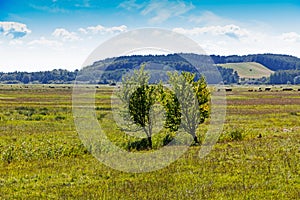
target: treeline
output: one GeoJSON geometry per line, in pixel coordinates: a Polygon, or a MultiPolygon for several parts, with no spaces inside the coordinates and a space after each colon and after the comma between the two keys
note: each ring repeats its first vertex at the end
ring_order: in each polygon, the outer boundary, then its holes
{"type": "MultiPolygon", "coordinates": [[[[5,84],[69,84],[74,82],[78,74],[78,70],[74,71],[63,70],[59,69],[59,70],[56,69],[51,71],[31,72],[12,72],[6,73],[0,72],[0,83],[5,84]]],[[[120,81],[122,76],[129,70],[125,68],[120,70],[107,70],[102,72],[100,71],[80,73],[80,74],[77,80],[82,81],[88,81],[92,84],[107,84],[114,83],[120,81]]],[[[223,67],[217,67],[220,73],[223,78],[225,84],[238,83],[239,78],[238,74],[231,69],[221,68],[223,67]]],[[[150,82],[155,82],[161,80],[166,81],[167,77],[167,71],[151,70],[151,78],[150,82]]],[[[190,71],[189,69],[185,70],[184,67],[180,71],[190,71]]]]}
{"type": "Polygon", "coordinates": [[[300,84],[300,70],[282,70],[280,71],[276,71],[273,75],[272,73],[269,79],[269,83],[272,84],[300,84]]]}
{"type": "Polygon", "coordinates": [[[77,75],[78,71],[77,69],[73,72],[66,70],[60,69],[56,69],[51,71],[31,72],[18,72],[0,73],[0,81],[1,83],[12,84],[17,84],[21,83],[26,84],[30,83],[37,84],[55,84],[72,83],[75,79],[77,75]]]}

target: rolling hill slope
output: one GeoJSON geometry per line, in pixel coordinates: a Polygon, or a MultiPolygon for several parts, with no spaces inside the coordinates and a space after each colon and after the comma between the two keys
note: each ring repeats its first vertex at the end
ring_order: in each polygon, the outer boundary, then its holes
{"type": "Polygon", "coordinates": [[[221,66],[225,68],[230,68],[234,70],[239,74],[240,78],[248,78],[246,79],[253,78],[257,78],[268,77],[274,72],[272,71],[266,67],[258,63],[254,62],[245,62],[243,63],[234,63],[218,64],[218,66],[221,66]]]}

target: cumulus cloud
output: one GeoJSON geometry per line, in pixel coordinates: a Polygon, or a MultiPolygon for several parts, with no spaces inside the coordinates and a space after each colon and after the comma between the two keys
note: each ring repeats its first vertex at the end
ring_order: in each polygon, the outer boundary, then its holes
{"type": "Polygon", "coordinates": [[[299,34],[295,32],[287,32],[289,33],[284,33],[279,37],[283,40],[289,42],[300,42],[300,34],[299,34]]]}
{"type": "Polygon", "coordinates": [[[220,36],[224,35],[230,37],[230,38],[239,39],[243,37],[245,37],[249,35],[249,32],[245,29],[243,29],[238,26],[231,24],[232,25],[220,26],[212,26],[202,27],[198,27],[191,29],[178,28],[174,28],[173,31],[183,34],[191,35],[208,34],[213,35],[220,36]]]}
{"type": "Polygon", "coordinates": [[[119,33],[127,31],[127,26],[124,25],[111,27],[105,27],[101,25],[96,25],[98,26],[90,26],[86,28],[82,28],[78,29],[80,33],[85,34],[103,34],[108,33],[112,34],[115,33],[119,33]]]}
{"type": "Polygon", "coordinates": [[[31,33],[31,30],[27,28],[26,24],[24,24],[16,22],[0,22],[0,34],[2,34],[6,36],[8,36],[14,39],[21,38],[31,33]]]}
{"type": "Polygon", "coordinates": [[[52,34],[52,36],[56,37],[57,38],[62,39],[64,41],[78,41],[80,39],[75,32],[70,32],[67,30],[63,28],[58,28],[57,30],[56,28],[52,34]]]}

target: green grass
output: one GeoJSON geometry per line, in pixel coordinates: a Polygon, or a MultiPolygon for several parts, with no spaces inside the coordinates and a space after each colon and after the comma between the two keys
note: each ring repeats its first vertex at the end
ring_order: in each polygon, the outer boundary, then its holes
{"type": "Polygon", "coordinates": [[[237,72],[241,79],[242,78],[247,78],[245,79],[256,78],[268,77],[274,72],[272,71],[266,67],[258,63],[252,62],[246,62],[244,63],[236,63],[218,64],[221,66],[227,68],[231,68],[235,70],[233,71],[237,71],[237,72]]]}
{"type": "MultiPolygon", "coordinates": [[[[72,115],[71,100],[72,90],[65,86],[56,86],[52,88],[41,85],[31,85],[27,88],[19,85],[0,85],[0,199],[300,199],[300,104],[298,91],[288,92],[280,91],[276,92],[248,92],[248,87],[234,87],[232,92],[227,93],[227,114],[224,129],[217,143],[210,154],[203,159],[199,159],[198,154],[200,147],[194,146],[179,159],[167,167],[157,171],[137,174],[121,172],[110,168],[102,164],[88,152],[77,135],[72,115]]],[[[137,140],[121,132],[113,121],[109,96],[112,91],[112,87],[101,87],[97,89],[96,108],[97,118],[110,139],[117,145],[126,149],[127,143],[137,140]]],[[[156,149],[161,147],[163,135],[167,133],[163,131],[154,137],[154,145],[156,149]]],[[[207,122],[198,129],[198,135],[202,136],[208,126],[207,122]]]]}

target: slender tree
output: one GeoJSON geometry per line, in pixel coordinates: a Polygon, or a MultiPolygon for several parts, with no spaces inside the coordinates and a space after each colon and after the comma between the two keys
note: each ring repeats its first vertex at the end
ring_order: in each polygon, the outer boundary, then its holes
{"type": "Polygon", "coordinates": [[[174,92],[169,95],[169,101],[166,101],[166,105],[167,119],[166,118],[167,127],[178,127],[179,123],[182,128],[193,137],[195,143],[200,143],[196,134],[196,130],[199,124],[204,123],[205,119],[209,117],[209,109],[210,93],[207,87],[207,84],[204,77],[202,76],[195,82],[195,74],[187,72],[182,72],[181,74],[174,72],[169,74],[169,82],[171,85],[174,92]],[[179,115],[181,120],[173,120],[178,119],[179,115]],[[180,111],[180,115],[178,114],[180,111]]]}
{"type": "Polygon", "coordinates": [[[140,70],[135,70],[133,74],[134,75],[126,76],[122,79],[122,87],[118,95],[123,102],[125,106],[125,112],[128,113],[122,116],[126,116],[136,124],[139,127],[143,130],[147,137],[148,141],[149,147],[152,148],[152,135],[154,122],[153,117],[151,111],[152,106],[155,104],[157,97],[157,86],[153,85],[149,85],[148,80],[149,82],[150,76],[144,69],[145,65],[142,65],[140,70]]]}

